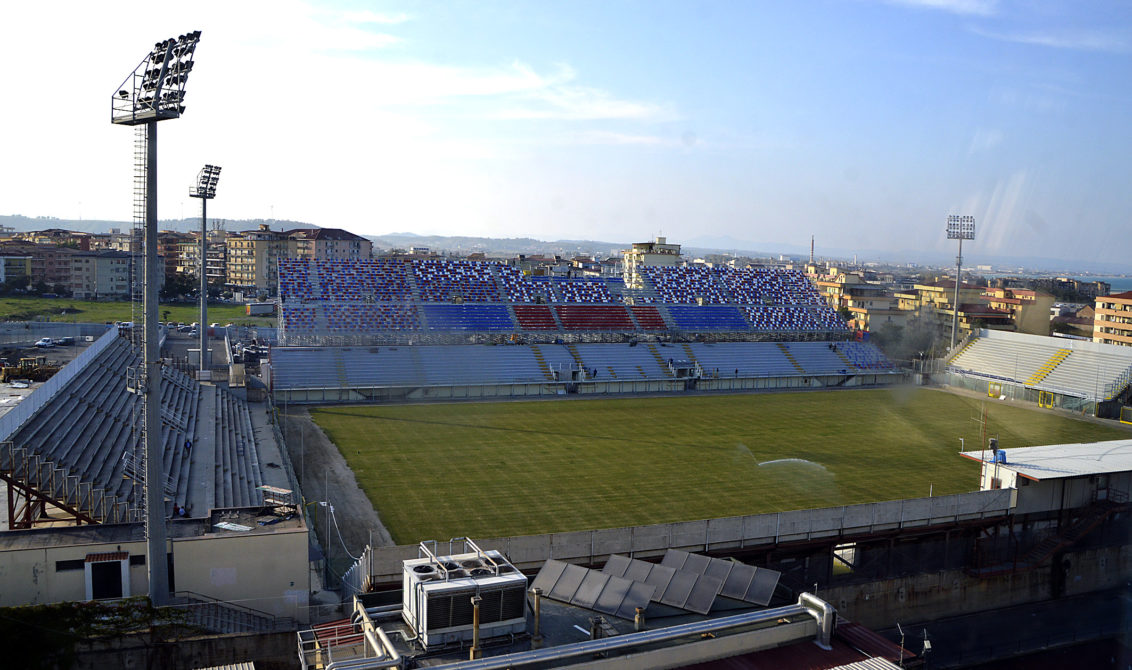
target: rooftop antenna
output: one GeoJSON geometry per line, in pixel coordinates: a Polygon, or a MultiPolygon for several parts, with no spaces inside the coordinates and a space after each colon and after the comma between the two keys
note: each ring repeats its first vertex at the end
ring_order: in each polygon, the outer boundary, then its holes
{"type": "Polygon", "coordinates": [[[135,184],[144,189],[144,279],[142,361],[143,384],[138,385],[142,401],[140,440],[144,445],[144,509],[147,565],[150,599],[155,606],[165,605],[169,598],[169,587],[163,492],[163,475],[160,414],[161,380],[157,319],[159,275],[165,269],[158,267],[157,244],[157,121],[180,118],[185,108],[183,103],[187,78],[193,67],[193,58],[201,33],[195,31],[158,42],[119,86],[111,98],[111,123],[118,125],[144,127],[144,160],[137,156],[135,184]]]}
{"type": "MultiPolygon", "coordinates": [[[[199,333],[200,343],[199,370],[203,373],[212,368],[207,343],[208,334],[207,329],[207,276],[206,269],[208,238],[207,231],[207,202],[215,197],[221,166],[206,164],[198,174],[196,185],[190,187],[189,196],[201,199],[200,256],[199,276],[200,282],[200,316],[199,333]]],[[[201,379],[206,375],[200,374],[201,379]]]]}
{"type": "Polygon", "coordinates": [[[951,351],[954,351],[957,341],[957,329],[959,305],[959,292],[961,280],[962,254],[962,243],[964,239],[973,240],[975,236],[975,221],[973,216],[948,215],[947,220],[947,239],[958,239],[957,272],[956,270],[954,301],[952,307],[953,312],[951,342],[951,351]]]}

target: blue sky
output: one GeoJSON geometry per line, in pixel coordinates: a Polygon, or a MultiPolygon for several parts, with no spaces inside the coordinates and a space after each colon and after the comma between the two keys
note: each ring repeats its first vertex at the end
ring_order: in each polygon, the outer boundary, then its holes
{"type": "Polygon", "coordinates": [[[0,213],[125,220],[131,216],[131,133],[108,123],[109,96],[155,40],[194,29],[203,31],[183,119],[160,124],[160,217],[193,216],[198,205],[186,193],[200,165],[210,161],[225,166],[212,217],[297,219],[371,235],[385,232],[637,240],[661,233],[672,239],[769,250],[807,246],[812,233],[821,249],[900,254],[953,253],[942,232],[949,212],[975,215],[980,237],[965,249],[971,262],[997,254],[1120,263],[1132,256],[1129,184],[1132,10],[1126,2],[950,0],[783,2],[279,2],[161,5],[138,17],[111,16],[95,3],[25,4],[0,8],[0,85],[22,93],[0,109],[6,159],[0,167],[0,213]]]}

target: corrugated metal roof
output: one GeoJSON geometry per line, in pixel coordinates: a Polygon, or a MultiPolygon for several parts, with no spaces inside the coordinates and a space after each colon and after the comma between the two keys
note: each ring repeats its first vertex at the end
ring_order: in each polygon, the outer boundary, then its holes
{"type": "MultiPolygon", "coordinates": [[[[1075,443],[1006,449],[1006,463],[999,466],[1037,481],[1052,479],[1119,472],[1132,471],[1132,439],[1088,443],[1075,443]]],[[[962,452],[961,456],[980,462],[992,462],[993,452],[987,450],[962,452]]]]}
{"type": "Polygon", "coordinates": [[[900,666],[882,658],[877,657],[838,666],[829,670],[899,670],[900,666]]]}

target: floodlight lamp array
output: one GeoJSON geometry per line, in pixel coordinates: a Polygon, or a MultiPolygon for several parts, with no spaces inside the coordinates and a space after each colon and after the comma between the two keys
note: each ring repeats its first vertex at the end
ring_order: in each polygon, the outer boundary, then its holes
{"type": "Polygon", "coordinates": [[[194,64],[193,57],[202,32],[194,31],[175,38],[167,39],[156,43],[151,51],[122,83],[112,98],[112,123],[130,125],[171,118],[178,118],[184,111],[185,84],[194,64]]]}
{"type": "Polygon", "coordinates": [[[220,166],[206,164],[198,174],[197,183],[191,187],[189,193],[190,197],[209,199],[214,199],[221,169],[220,166]]]}
{"type": "Polygon", "coordinates": [[[973,240],[975,237],[975,220],[973,216],[969,216],[949,215],[947,219],[947,239],[973,240]]]}

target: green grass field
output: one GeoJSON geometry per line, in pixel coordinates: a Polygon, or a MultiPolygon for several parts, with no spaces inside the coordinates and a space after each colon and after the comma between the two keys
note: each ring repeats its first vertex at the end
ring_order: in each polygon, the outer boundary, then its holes
{"type": "MultiPolygon", "coordinates": [[[[961,436],[969,449],[979,448],[981,400],[936,391],[904,389],[829,392],[431,405],[324,407],[311,411],[314,419],[336,443],[397,543],[462,536],[490,537],[689,520],[883,500],[963,492],[977,489],[978,464],[958,456],[961,436]]],[[[1028,410],[988,401],[988,436],[998,435],[1002,448],[1123,438],[1128,432],[1039,410],[1028,410]]]]}
{"type": "MultiPolygon", "coordinates": [[[[131,305],[129,301],[87,301],[64,298],[17,297],[2,297],[0,301],[0,321],[45,321],[99,323],[118,321],[129,321],[131,317],[131,305]]],[[[232,323],[239,325],[274,325],[275,318],[252,317],[246,316],[246,308],[242,305],[217,304],[209,306],[209,321],[223,324],[232,323]]],[[[158,316],[158,320],[191,323],[199,320],[199,305],[185,304],[161,305],[158,316]]]]}

